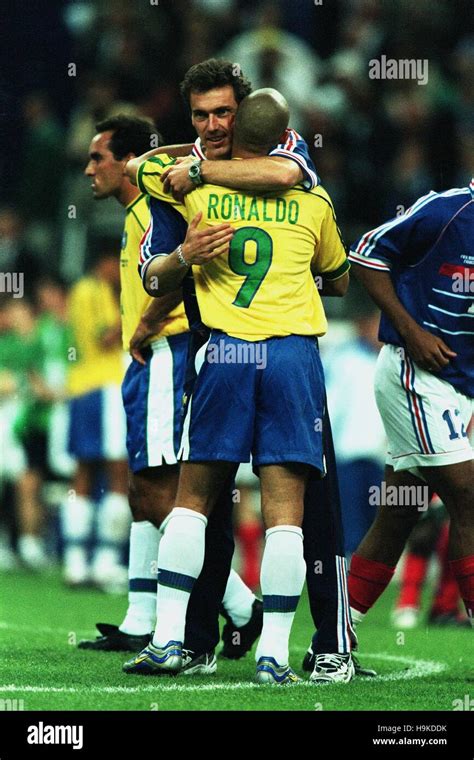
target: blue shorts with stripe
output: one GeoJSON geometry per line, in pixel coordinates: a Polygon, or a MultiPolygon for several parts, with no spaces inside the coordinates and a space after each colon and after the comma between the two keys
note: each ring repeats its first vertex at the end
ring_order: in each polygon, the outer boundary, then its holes
{"type": "Polygon", "coordinates": [[[119,385],[109,385],[70,399],[69,406],[68,453],[75,458],[82,461],[97,461],[102,460],[113,461],[126,459],[125,437],[126,425],[119,385]]]}
{"type": "Polygon", "coordinates": [[[197,376],[186,414],[180,453],[184,461],[216,461],[249,462],[251,453],[254,466],[291,462],[306,463],[323,472],[322,424],[325,404],[324,374],[315,337],[293,335],[252,342],[232,337],[219,331],[213,331],[208,343],[201,348],[196,356],[197,376]]]}
{"type": "Polygon", "coordinates": [[[122,385],[122,396],[126,414],[127,426],[126,442],[130,469],[134,472],[150,467],[156,467],[166,464],[176,464],[180,441],[182,422],[182,404],[185,374],[189,342],[189,333],[182,333],[177,335],[158,339],[144,351],[145,366],[134,360],[130,363],[122,385]]]}

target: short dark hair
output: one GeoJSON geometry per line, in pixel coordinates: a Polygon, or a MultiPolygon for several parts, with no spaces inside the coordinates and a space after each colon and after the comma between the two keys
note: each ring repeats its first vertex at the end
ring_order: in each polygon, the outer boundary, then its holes
{"type": "Polygon", "coordinates": [[[227,60],[211,58],[198,64],[193,65],[187,72],[180,86],[181,93],[187,105],[189,106],[191,93],[203,93],[215,88],[228,85],[232,86],[237,103],[239,103],[253,90],[250,82],[242,73],[239,64],[227,60]]]}
{"type": "Polygon", "coordinates": [[[157,130],[152,120],[145,117],[132,116],[124,114],[117,114],[117,115],[107,118],[96,124],[96,129],[97,133],[109,131],[113,132],[109,145],[110,149],[116,160],[121,160],[130,153],[132,153],[138,156],[148,151],[154,147],[158,147],[163,144],[163,139],[161,135],[157,130]],[[152,136],[155,136],[154,144],[152,144],[152,136]]]}

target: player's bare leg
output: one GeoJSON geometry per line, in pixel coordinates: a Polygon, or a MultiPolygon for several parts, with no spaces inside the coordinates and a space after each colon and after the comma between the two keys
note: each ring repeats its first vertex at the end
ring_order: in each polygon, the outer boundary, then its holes
{"type": "Polygon", "coordinates": [[[128,489],[130,506],[134,521],[146,520],[151,522],[158,528],[170,512],[175,503],[179,477],[179,465],[164,465],[159,467],[150,467],[135,473],[129,471],[129,482],[128,489]]]}
{"type": "Polygon", "coordinates": [[[234,477],[238,464],[227,462],[182,462],[176,499],[176,506],[194,510],[207,517],[212,510],[222,489],[233,477],[234,477]]]}
{"type": "MultiPolygon", "coordinates": [[[[358,556],[392,566],[396,565],[404,549],[407,540],[414,526],[419,520],[421,513],[415,505],[399,506],[380,505],[373,523],[356,550],[358,556]]],[[[408,472],[395,472],[391,466],[386,465],[384,476],[387,488],[394,486],[398,489],[408,486],[422,487],[426,485],[421,479],[408,472]]]]}
{"type": "Polygon", "coordinates": [[[450,565],[458,583],[459,589],[472,625],[474,626],[474,458],[467,461],[442,467],[434,467],[424,468],[423,473],[430,484],[436,491],[444,503],[451,518],[449,546],[450,565]]]}
{"type": "Polygon", "coordinates": [[[257,670],[257,680],[261,683],[293,683],[299,680],[289,666],[289,638],[297,604],[303,588],[306,570],[303,552],[303,536],[301,528],[304,505],[304,495],[309,472],[309,466],[298,464],[260,466],[262,502],[262,513],[266,531],[261,570],[261,584],[264,607],[263,629],[256,652],[257,670]]]}
{"type": "Polygon", "coordinates": [[[43,480],[41,473],[38,469],[29,468],[21,475],[17,483],[17,508],[19,528],[18,551],[22,561],[29,569],[40,570],[47,566],[48,560],[43,541],[44,510],[40,497],[41,487],[43,480]]]}
{"type": "Polygon", "coordinates": [[[423,468],[423,473],[427,481],[437,493],[445,505],[451,519],[449,550],[451,561],[470,555],[474,555],[474,458],[473,460],[441,467],[431,467],[423,468]]]}
{"type": "MultiPolygon", "coordinates": [[[[380,504],[374,522],[352,557],[348,581],[349,594],[353,623],[360,622],[385,589],[393,576],[397,562],[400,558],[412,529],[422,514],[416,505],[392,506],[380,504]]],[[[406,471],[396,472],[388,464],[385,469],[385,481],[387,488],[395,487],[400,494],[400,489],[409,486],[422,487],[426,485],[421,479],[406,471]]]]}

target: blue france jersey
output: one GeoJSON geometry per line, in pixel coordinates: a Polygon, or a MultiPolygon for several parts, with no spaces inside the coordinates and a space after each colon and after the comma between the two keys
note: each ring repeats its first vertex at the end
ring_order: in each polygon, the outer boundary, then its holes
{"type": "MultiPolygon", "coordinates": [[[[318,176],[313,162],[310,156],[308,146],[304,139],[294,129],[287,128],[281,138],[281,142],[270,150],[268,155],[286,158],[296,162],[303,172],[304,179],[301,183],[306,190],[311,190],[321,183],[318,176]]],[[[202,150],[200,138],[197,138],[192,151],[193,155],[205,161],[205,155],[202,150]]]]}
{"type": "MultiPolygon", "coordinates": [[[[381,271],[389,272],[399,299],[409,313],[422,328],[442,338],[457,355],[438,375],[467,396],[474,397],[474,179],[468,187],[438,193],[432,192],[421,198],[402,215],[367,233],[351,247],[349,258],[354,263],[381,271]]],[[[382,313],[378,338],[385,343],[404,346],[404,341],[388,317],[382,313]]]]}

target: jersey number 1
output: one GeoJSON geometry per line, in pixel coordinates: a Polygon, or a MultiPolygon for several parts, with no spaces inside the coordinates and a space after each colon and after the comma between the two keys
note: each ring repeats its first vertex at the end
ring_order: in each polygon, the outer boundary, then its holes
{"type": "MultiPolygon", "coordinates": [[[[461,421],[461,436],[457,431],[454,423],[452,417],[450,409],[446,409],[442,415],[443,420],[447,423],[449,430],[450,435],[449,436],[449,440],[455,440],[461,437],[467,437],[467,433],[464,425],[461,421]]],[[[459,417],[460,411],[457,407],[454,411],[455,417],[459,417]]]]}
{"type": "Polygon", "coordinates": [[[233,302],[237,307],[248,308],[262,283],[271,265],[273,252],[273,242],[271,236],[263,230],[255,227],[245,227],[237,230],[233,237],[230,245],[228,261],[230,267],[233,272],[245,278],[233,302]],[[254,263],[249,263],[245,260],[246,244],[253,240],[256,250],[254,263]]]}

